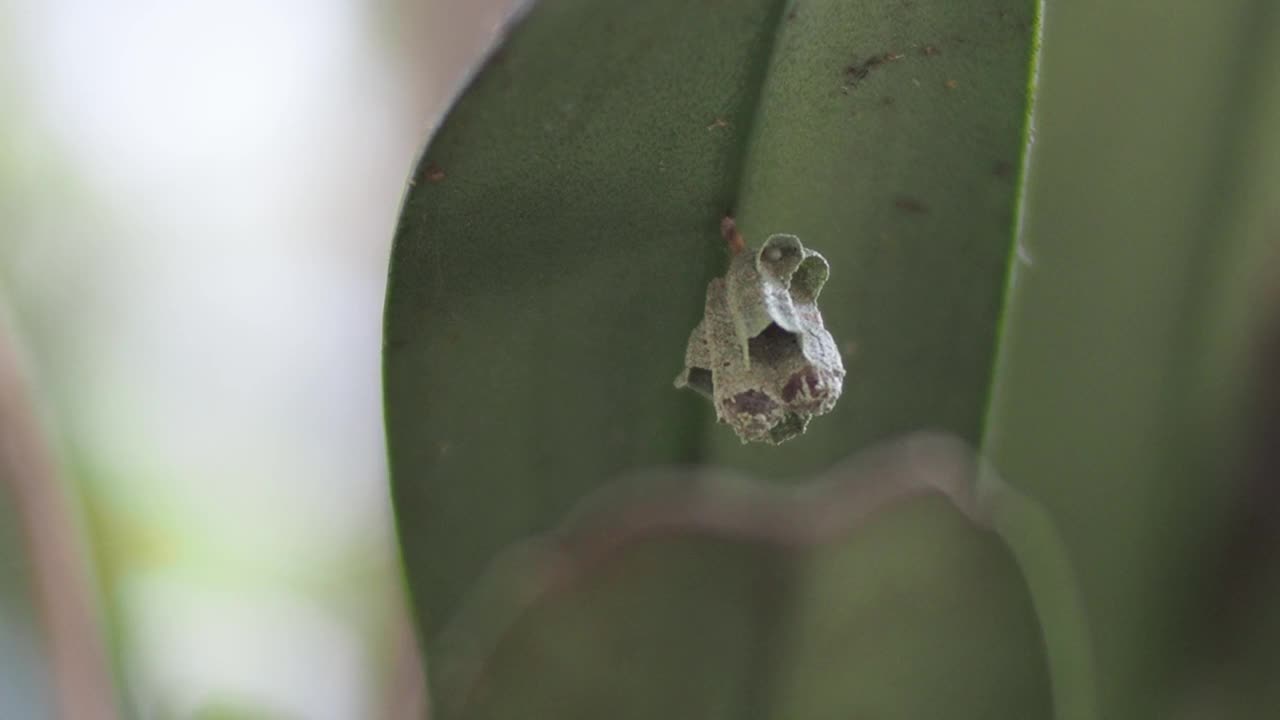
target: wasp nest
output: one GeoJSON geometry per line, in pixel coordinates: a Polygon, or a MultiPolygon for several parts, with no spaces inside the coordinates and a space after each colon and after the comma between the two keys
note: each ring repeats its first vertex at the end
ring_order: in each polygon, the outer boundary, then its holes
{"type": "Polygon", "coordinates": [[[707,288],[704,317],[691,333],[684,368],[676,380],[676,387],[689,387],[711,397],[719,420],[730,425],[743,442],[781,443],[803,433],[811,417],[831,411],[841,392],[845,371],[833,338],[826,329],[815,301],[829,274],[829,264],[819,253],[805,248],[795,235],[772,235],[757,252],[744,247],[730,220],[726,220],[726,234],[735,253],[724,277],[713,279],[707,288]]]}

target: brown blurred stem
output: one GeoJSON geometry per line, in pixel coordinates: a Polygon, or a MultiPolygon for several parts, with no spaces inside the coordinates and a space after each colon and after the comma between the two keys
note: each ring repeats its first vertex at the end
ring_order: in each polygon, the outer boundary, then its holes
{"type": "Polygon", "coordinates": [[[116,699],[81,539],[61,478],[22,375],[2,306],[0,306],[0,492],[10,493],[17,516],[19,536],[24,542],[34,584],[33,595],[47,647],[54,699],[62,717],[72,719],[111,720],[117,717],[116,699]]]}
{"type": "Polygon", "coordinates": [[[417,635],[408,614],[407,608],[400,606],[397,612],[398,618],[396,623],[394,664],[390,681],[390,695],[385,712],[386,720],[430,720],[428,693],[422,654],[417,635]]]}

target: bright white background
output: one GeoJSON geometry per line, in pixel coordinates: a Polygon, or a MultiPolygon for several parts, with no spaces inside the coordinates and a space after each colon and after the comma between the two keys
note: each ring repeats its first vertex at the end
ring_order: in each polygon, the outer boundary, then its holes
{"type": "Polygon", "coordinates": [[[471,60],[496,29],[510,0],[115,0],[0,0],[0,297],[14,309],[88,519],[132,703],[143,717],[187,717],[215,705],[284,718],[382,717],[398,691],[390,679],[405,633],[383,458],[379,377],[380,315],[389,245],[405,180],[424,141],[471,60]]]}

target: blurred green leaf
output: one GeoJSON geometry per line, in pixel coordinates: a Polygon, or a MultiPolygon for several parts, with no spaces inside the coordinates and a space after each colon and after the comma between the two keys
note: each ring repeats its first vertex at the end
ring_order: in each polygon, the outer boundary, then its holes
{"type": "Polygon", "coordinates": [[[1020,260],[1012,274],[984,453],[1007,475],[1053,510],[1079,569],[1082,589],[1097,641],[1099,679],[1110,717],[1167,717],[1170,692],[1186,685],[1193,641],[1216,634],[1216,628],[1191,626],[1213,587],[1205,584],[1207,564],[1214,566],[1226,501],[1239,490],[1243,408],[1258,374],[1251,362],[1266,285],[1280,237],[1280,156],[1275,134],[1280,125],[1280,6],[1271,0],[1181,1],[1162,3],[1159,13],[1142,4],[1089,0],[1049,5],[1020,260]]]}
{"type": "Polygon", "coordinates": [[[971,450],[950,436],[914,435],[860,454],[804,488],[779,488],[710,469],[654,472],[612,485],[592,498],[560,531],[506,551],[473,591],[463,612],[442,631],[431,662],[442,717],[794,718],[1049,717],[1051,712],[1038,624],[1017,566],[995,535],[980,531],[993,521],[991,498],[1017,498],[997,477],[978,474],[971,450]]]}

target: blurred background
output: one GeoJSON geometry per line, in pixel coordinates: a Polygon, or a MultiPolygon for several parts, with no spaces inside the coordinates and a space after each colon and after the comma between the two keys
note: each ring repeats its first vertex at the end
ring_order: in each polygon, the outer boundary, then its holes
{"type": "MultiPolygon", "coordinates": [[[[126,700],[141,717],[383,718],[413,686],[412,636],[404,617],[384,468],[379,367],[381,310],[389,246],[404,183],[423,143],[475,57],[491,41],[512,0],[296,0],[88,1],[0,0],[0,313],[59,459],[66,500],[94,549],[93,565],[126,700]]],[[[38,707],[39,685],[5,662],[0,707],[38,707]]],[[[22,640],[17,629],[0,630],[0,656],[22,640]]]]}

